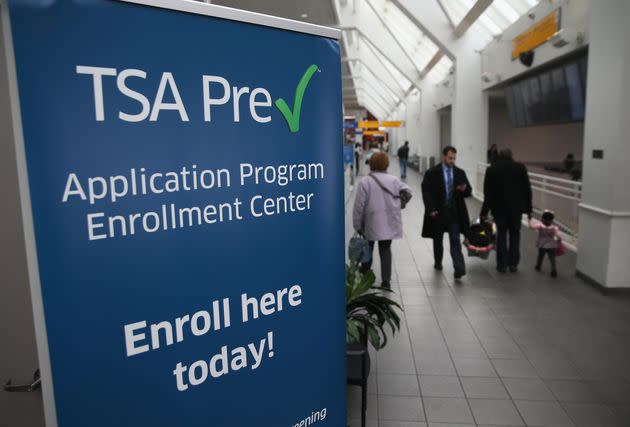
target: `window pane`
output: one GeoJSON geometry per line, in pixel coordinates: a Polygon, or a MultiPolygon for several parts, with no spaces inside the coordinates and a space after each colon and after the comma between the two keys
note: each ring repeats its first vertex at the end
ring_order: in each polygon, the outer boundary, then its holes
{"type": "Polygon", "coordinates": [[[580,78],[578,63],[567,64],[565,68],[570,105],[571,115],[571,119],[580,121],[584,119],[584,99],[582,86],[580,78]]]}
{"type": "Polygon", "coordinates": [[[553,95],[552,96],[552,116],[555,121],[570,121],[570,111],[568,91],[565,80],[564,69],[561,67],[556,69],[552,70],[553,95]]]}

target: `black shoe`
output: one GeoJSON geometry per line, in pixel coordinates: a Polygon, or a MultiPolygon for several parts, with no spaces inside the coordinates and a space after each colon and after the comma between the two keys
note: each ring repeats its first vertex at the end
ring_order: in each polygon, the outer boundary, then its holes
{"type": "Polygon", "coordinates": [[[381,283],[381,287],[389,289],[391,289],[391,283],[388,281],[384,281],[381,283]]]}
{"type": "Polygon", "coordinates": [[[510,272],[515,273],[519,270],[518,269],[517,266],[510,266],[509,269],[510,272]]]}
{"type": "Polygon", "coordinates": [[[464,272],[455,272],[454,277],[457,280],[464,276],[465,276],[466,273],[464,272]]]}
{"type": "Polygon", "coordinates": [[[551,272],[551,276],[552,278],[556,278],[557,277],[557,273],[555,270],[551,272]]]}
{"type": "Polygon", "coordinates": [[[540,265],[536,265],[535,268],[535,270],[539,272],[541,271],[541,267],[540,265]]]}
{"type": "Polygon", "coordinates": [[[507,270],[506,267],[497,267],[497,271],[500,273],[506,273],[507,270]]]}
{"type": "Polygon", "coordinates": [[[443,269],[443,267],[441,263],[437,264],[438,263],[434,264],[434,269],[440,271],[444,270],[443,269]]]}

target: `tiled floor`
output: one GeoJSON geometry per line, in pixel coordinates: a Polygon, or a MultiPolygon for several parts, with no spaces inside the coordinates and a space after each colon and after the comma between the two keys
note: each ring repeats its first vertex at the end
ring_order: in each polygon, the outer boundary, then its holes
{"type": "MultiPolygon", "coordinates": [[[[618,296],[604,296],[574,276],[575,256],[571,253],[559,259],[559,278],[553,279],[546,273],[536,273],[533,268],[535,253],[533,233],[523,229],[522,258],[519,273],[500,275],[494,268],[494,255],[487,261],[467,257],[468,274],[458,283],[454,282],[451,260],[446,249],[443,273],[433,270],[431,241],[420,238],[423,210],[420,188],[421,176],[409,170],[407,181],[414,193],[411,203],[403,212],[404,239],[393,242],[394,273],[392,286],[404,308],[402,328],[381,352],[372,351],[372,371],[370,375],[367,418],[369,427],[536,426],[630,426],[630,299],[618,296]]],[[[360,425],[360,388],[348,387],[348,420],[353,427],[360,425]]],[[[347,198],[346,221],[347,236],[352,232],[351,217],[353,193],[347,198]]],[[[473,216],[478,213],[479,203],[471,199],[469,206],[473,216]]],[[[378,253],[375,249],[375,272],[380,279],[378,253]]],[[[398,173],[397,162],[393,157],[390,173],[398,173]]]]}

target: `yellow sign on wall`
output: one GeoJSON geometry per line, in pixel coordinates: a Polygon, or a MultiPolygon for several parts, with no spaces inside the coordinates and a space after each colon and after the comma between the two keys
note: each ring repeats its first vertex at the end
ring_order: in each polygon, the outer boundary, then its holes
{"type": "Polygon", "coordinates": [[[360,121],[358,125],[358,127],[364,129],[368,129],[372,128],[377,129],[379,126],[379,121],[360,121]]]}
{"type": "Polygon", "coordinates": [[[513,39],[512,60],[518,58],[520,53],[529,51],[541,45],[551,38],[559,29],[559,10],[557,9],[550,14],[535,24],[526,31],[513,39]]]}
{"type": "Polygon", "coordinates": [[[404,126],[403,125],[404,122],[400,121],[361,121],[358,123],[358,127],[364,129],[377,129],[380,127],[391,127],[391,128],[404,126]]]}
{"type": "Polygon", "coordinates": [[[364,130],[363,135],[382,136],[385,136],[386,133],[382,131],[365,131],[364,130]]]}
{"type": "Polygon", "coordinates": [[[385,121],[381,122],[381,124],[382,127],[386,127],[395,128],[400,127],[404,124],[403,123],[402,121],[385,121]]]}

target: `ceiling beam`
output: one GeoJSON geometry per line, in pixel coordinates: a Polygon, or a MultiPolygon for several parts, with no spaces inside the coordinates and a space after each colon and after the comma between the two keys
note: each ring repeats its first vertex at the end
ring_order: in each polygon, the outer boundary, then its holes
{"type": "Polygon", "coordinates": [[[396,78],[388,66],[386,65],[381,56],[377,54],[373,47],[370,43],[365,43],[365,44],[372,52],[374,56],[379,62],[396,83],[400,86],[402,90],[405,90],[400,81],[399,82],[400,78],[396,78]]]}
{"type": "Polygon", "coordinates": [[[391,26],[387,24],[382,16],[384,11],[377,11],[375,7],[370,0],[365,0],[365,1],[373,12],[384,28],[391,36],[407,58],[411,63],[416,70],[419,76],[421,71],[420,71],[412,56],[405,48],[394,32],[392,31],[391,26]]]}
{"type": "Polygon", "coordinates": [[[452,29],[454,29],[456,26],[445,7],[443,3],[443,0],[437,0],[437,2],[442,11],[446,17],[452,29]]]}
{"type": "MultiPolygon", "coordinates": [[[[393,108],[393,106],[397,104],[396,103],[395,101],[388,100],[372,86],[368,80],[364,79],[363,82],[369,86],[370,86],[371,91],[369,93],[371,94],[378,95],[378,97],[382,102],[382,104],[386,106],[389,109],[393,108]]],[[[368,88],[366,87],[360,87],[356,88],[356,93],[357,93],[361,90],[368,92],[368,88]]]]}
{"type": "Polygon", "coordinates": [[[444,43],[431,32],[427,28],[422,22],[401,3],[401,0],[388,0],[392,3],[406,16],[413,23],[437,46],[446,53],[445,54],[452,60],[455,61],[455,55],[450,51],[445,43],[444,43]]]}
{"type": "Polygon", "coordinates": [[[393,61],[390,60],[389,56],[384,53],[366,34],[362,32],[360,28],[356,27],[344,27],[340,26],[336,27],[343,31],[356,31],[362,39],[368,43],[382,56],[387,59],[389,63],[411,82],[412,86],[416,87],[420,91],[422,91],[416,80],[412,78],[393,61]]]}
{"type": "Polygon", "coordinates": [[[399,94],[394,88],[393,90],[387,80],[383,79],[373,70],[371,66],[361,59],[359,58],[342,58],[341,62],[358,62],[367,70],[373,75],[376,80],[382,83],[385,88],[389,90],[394,97],[399,100],[404,96],[404,92],[399,94]]]}
{"type": "Polygon", "coordinates": [[[364,107],[367,110],[377,117],[380,121],[380,118],[384,116],[384,112],[381,107],[378,106],[368,99],[367,102],[359,101],[364,107]]]}
{"type": "Polygon", "coordinates": [[[427,64],[421,74],[423,78],[427,77],[426,76],[431,70],[445,55],[443,51],[439,50],[432,58],[427,64]]]}
{"type": "Polygon", "coordinates": [[[386,113],[384,114],[385,116],[389,110],[390,112],[391,108],[387,106],[384,106],[377,100],[368,92],[364,90],[362,90],[358,92],[360,93],[362,97],[365,97],[370,100],[377,106],[378,106],[382,113],[386,113]]]}
{"type": "Polygon", "coordinates": [[[464,17],[460,23],[455,27],[454,32],[454,36],[457,38],[461,37],[476,21],[486,10],[493,2],[493,0],[477,0],[473,6],[464,17]]]}

